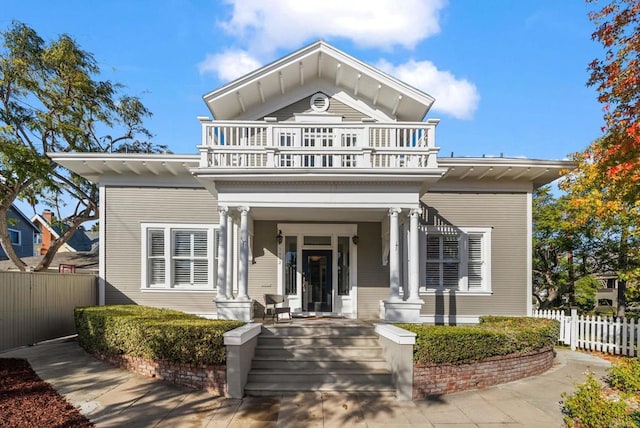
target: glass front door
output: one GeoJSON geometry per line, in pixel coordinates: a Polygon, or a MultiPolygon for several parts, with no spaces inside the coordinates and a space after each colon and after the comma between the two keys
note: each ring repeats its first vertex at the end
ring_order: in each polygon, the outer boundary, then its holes
{"type": "Polygon", "coordinates": [[[332,312],[332,250],[302,250],[303,266],[303,280],[302,295],[303,311],[308,312],[332,312]]]}

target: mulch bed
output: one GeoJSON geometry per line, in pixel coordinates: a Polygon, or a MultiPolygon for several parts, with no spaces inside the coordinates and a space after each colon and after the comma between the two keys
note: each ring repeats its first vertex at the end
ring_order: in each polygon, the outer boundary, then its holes
{"type": "Polygon", "coordinates": [[[58,428],[73,427],[93,427],[94,425],[52,388],[51,385],[41,380],[33,370],[26,360],[9,358],[0,360],[0,427],[54,427],[58,428]]]}

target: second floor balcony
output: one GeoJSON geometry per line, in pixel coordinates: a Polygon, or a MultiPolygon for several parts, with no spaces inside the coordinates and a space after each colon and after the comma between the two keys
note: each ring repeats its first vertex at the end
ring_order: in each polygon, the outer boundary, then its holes
{"type": "Polygon", "coordinates": [[[202,143],[198,148],[201,155],[200,168],[331,168],[387,169],[400,168],[437,168],[437,153],[439,149],[435,145],[435,129],[439,121],[432,119],[425,122],[399,123],[349,122],[328,123],[251,121],[212,121],[202,118],[202,143]]]}

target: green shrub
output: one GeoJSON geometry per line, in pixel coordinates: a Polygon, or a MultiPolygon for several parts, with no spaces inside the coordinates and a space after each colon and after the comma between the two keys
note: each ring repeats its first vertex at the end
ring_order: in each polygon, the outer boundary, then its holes
{"type": "Polygon", "coordinates": [[[225,348],[223,342],[223,333],[245,324],[239,321],[211,320],[178,311],[133,305],[82,307],[76,308],[74,312],[79,344],[87,350],[113,355],[124,354],[158,360],[167,360],[178,363],[201,364],[220,364],[225,362],[225,348]]]}
{"type": "Polygon", "coordinates": [[[563,403],[563,411],[565,414],[565,423],[571,427],[577,426],[581,428],[621,428],[634,427],[635,425],[631,416],[627,414],[625,401],[609,400],[604,392],[602,384],[590,373],[584,383],[579,385],[575,393],[570,395],[562,393],[563,403]]]}
{"type": "Polygon", "coordinates": [[[482,317],[480,325],[470,326],[442,326],[407,324],[398,324],[397,326],[416,333],[416,344],[414,348],[414,362],[423,364],[432,363],[443,363],[460,364],[484,359],[495,356],[517,353],[524,353],[552,346],[557,342],[559,333],[559,325],[557,321],[544,319],[516,317],[482,317]]]}
{"type": "Polygon", "coordinates": [[[608,382],[611,386],[620,390],[626,393],[634,394],[640,392],[640,361],[636,358],[625,358],[616,363],[609,369],[608,382]]]}

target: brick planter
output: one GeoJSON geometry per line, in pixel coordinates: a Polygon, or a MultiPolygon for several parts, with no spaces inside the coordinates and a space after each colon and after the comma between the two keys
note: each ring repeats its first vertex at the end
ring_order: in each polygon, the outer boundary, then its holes
{"type": "Polygon", "coordinates": [[[214,395],[224,396],[226,392],[226,365],[204,365],[180,364],[162,360],[157,361],[138,357],[134,357],[127,355],[110,355],[93,352],[92,355],[99,359],[132,372],[148,377],[164,380],[172,383],[206,391],[214,395]]]}
{"type": "Polygon", "coordinates": [[[456,365],[452,364],[431,364],[425,365],[415,364],[413,376],[413,400],[425,399],[429,396],[445,394],[474,389],[479,389],[520,379],[539,374],[547,370],[552,366],[555,354],[553,348],[549,347],[540,350],[527,353],[493,357],[477,362],[456,365]]]}

